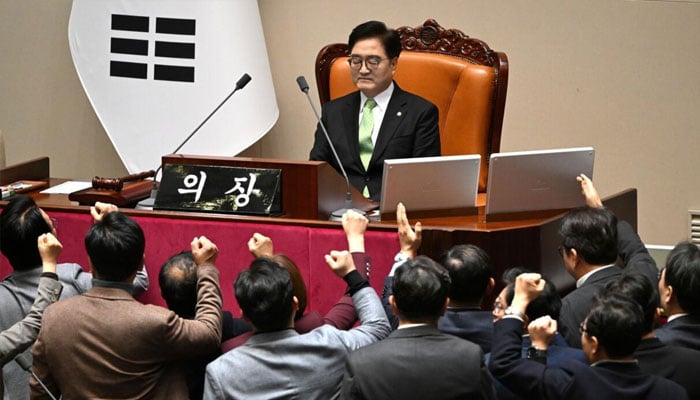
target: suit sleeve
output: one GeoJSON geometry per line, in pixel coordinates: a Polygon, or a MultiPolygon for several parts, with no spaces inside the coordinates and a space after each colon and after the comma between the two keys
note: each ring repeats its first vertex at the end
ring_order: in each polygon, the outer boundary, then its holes
{"type": "Polygon", "coordinates": [[[56,279],[47,277],[41,277],[39,282],[38,293],[29,313],[21,320],[0,334],[0,366],[4,365],[9,362],[18,354],[24,351],[34,343],[40,330],[42,317],[44,309],[49,305],[57,301],[62,290],[62,286],[56,279]]]}
{"type": "Polygon", "coordinates": [[[387,318],[380,301],[375,291],[370,287],[365,287],[353,294],[352,299],[358,314],[361,325],[354,328],[348,331],[336,331],[346,348],[351,351],[378,341],[387,337],[391,331],[387,318]]]}
{"type": "Polygon", "coordinates": [[[431,104],[421,115],[417,122],[415,129],[413,152],[412,156],[416,157],[441,156],[441,149],[438,119],[438,110],[435,105],[431,104]]]}
{"type": "MultiPolygon", "coordinates": [[[[333,306],[323,318],[324,324],[328,324],[342,330],[347,330],[352,328],[358,319],[357,313],[350,295],[344,294],[333,306]]],[[[370,257],[365,252],[352,252],[352,258],[359,274],[369,281],[370,264],[371,265],[370,257]]]]}
{"type": "Polygon", "coordinates": [[[656,284],[658,277],[658,269],[654,260],[651,256],[638,235],[627,221],[618,221],[617,227],[618,233],[618,252],[624,264],[626,270],[639,272],[648,277],[652,283],[656,284]]]}
{"type": "MultiPolygon", "coordinates": [[[[334,166],[335,161],[332,155],[330,147],[320,124],[318,122],[314,136],[314,143],[309,156],[309,160],[314,161],[325,161],[334,166]]],[[[326,118],[326,107],[322,107],[322,116],[321,118],[324,124],[327,125],[326,118]]]]}

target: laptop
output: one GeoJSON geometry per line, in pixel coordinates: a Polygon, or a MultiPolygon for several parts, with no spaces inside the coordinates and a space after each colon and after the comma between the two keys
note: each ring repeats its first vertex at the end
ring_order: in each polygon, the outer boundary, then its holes
{"type": "Polygon", "coordinates": [[[469,215],[471,210],[476,210],[476,206],[481,155],[470,155],[442,156],[385,160],[384,164],[380,208],[382,219],[394,220],[397,204],[402,201],[410,216],[432,216],[469,215]]]}
{"type": "Polygon", "coordinates": [[[489,166],[486,207],[485,211],[486,215],[535,211],[568,209],[585,205],[585,200],[581,193],[581,189],[576,177],[582,173],[592,178],[595,152],[592,147],[583,147],[533,151],[528,151],[491,154],[489,166]]]}

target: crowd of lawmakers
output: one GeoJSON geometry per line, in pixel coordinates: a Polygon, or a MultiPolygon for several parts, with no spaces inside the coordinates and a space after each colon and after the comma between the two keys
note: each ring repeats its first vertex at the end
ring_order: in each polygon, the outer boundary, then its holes
{"type": "Polygon", "coordinates": [[[242,314],[240,319],[223,310],[216,263],[218,246],[203,236],[193,238],[190,251],[173,255],[160,269],[158,280],[168,308],[139,303],[133,296],[148,289],[149,281],[144,265],[145,236],[137,223],[112,205],[97,203],[90,211],[95,221],[84,237],[91,273],[76,264],[56,264],[62,248],[52,220],[29,196],[16,195],[0,213],[0,249],[15,270],[0,284],[0,354],[4,399],[49,398],[79,399],[529,399],[700,399],[700,248],[690,243],[680,243],[672,250],[664,267],[659,269],[632,228],[605,208],[588,177],[578,177],[587,206],[569,211],[561,220],[559,251],[567,271],[576,281],[576,288],[562,298],[547,277],[518,267],[502,273],[502,285],[496,283],[489,255],[472,244],[457,244],[438,261],[420,255],[421,224],[410,225],[405,207],[399,203],[397,214],[399,248],[394,260],[373,260],[365,252],[366,217],[349,210],[342,218],[348,248],[324,255],[328,266],[348,287],[325,316],[307,308],[306,286],[293,260],[274,252],[272,239],[256,232],[246,244],[254,259],[236,278],[233,289],[242,314]],[[372,262],[394,262],[380,296],[368,284],[372,262]],[[502,286],[491,309],[485,311],[480,305],[502,286]]]}

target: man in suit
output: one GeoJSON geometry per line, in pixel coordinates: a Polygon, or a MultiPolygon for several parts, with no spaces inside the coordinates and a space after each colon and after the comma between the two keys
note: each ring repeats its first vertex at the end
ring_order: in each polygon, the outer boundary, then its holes
{"type": "Polygon", "coordinates": [[[661,274],[658,287],[661,298],[661,304],[669,316],[667,323],[655,331],[656,335],[662,342],[700,350],[700,248],[689,242],[682,242],[675,246],[667,258],[666,265],[661,274]]]}
{"type": "MultiPolygon", "coordinates": [[[[540,399],[584,399],[648,400],[665,398],[688,399],[685,389],[672,381],[642,372],[634,358],[633,352],[641,340],[644,322],[643,314],[640,306],[625,296],[617,295],[606,297],[594,305],[580,327],[583,350],[591,366],[573,360],[557,368],[542,363],[546,358],[535,360],[521,358],[521,336],[525,310],[530,302],[543,290],[545,282],[539,274],[521,274],[516,280],[514,298],[504,317],[496,323],[490,369],[494,376],[514,392],[525,398],[540,399]]],[[[545,352],[557,330],[557,321],[545,316],[531,322],[528,328],[533,345],[545,352]]]]}
{"type": "MultiPolygon", "coordinates": [[[[37,245],[37,239],[42,235],[49,233],[57,237],[55,222],[36,204],[32,198],[24,195],[15,195],[3,209],[0,215],[0,249],[13,268],[13,272],[0,283],[0,330],[7,329],[27,315],[37,295],[37,290],[42,272],[42,261],[37,245]]],[[[92,274],[84,271],[80,265],[72,263],[62,263],[57,265],[56,272],[63,287],[61,299],[84,293],[92,287],[92,274]]],[[[29,399],[29,382],[30,374],[14,362],[3,367],[4,397],[16,400],[29,399]]],[[[142,293],[148,288],[149,282],[146,269],[142,267],[134,280],[134,294],[142,293]]],[[[97,222],[107,213],[118,209],[114,205],[98,202],[90,212],[97,222]]],[[[31,362],[31,353],[27,349],[21,356],[31,362]]]]}
{"type": "MultiPolygon", "coordinates": [[[[361,324],[348,331],[338,329],[330,325],[324,325],[305,334],[299,334],[294,329],[294,316],[298,308],[298,301],[293,294],[293,288],[289,272],[270,258],[262,257],[253,261],[248,269],[241,272],[234,283],[235,294],[242,311],[242,316],[252,324],[255,333],[245,344],[226,353],[207,366],[206,373],[204,399],[263,399],[282,398],[327,399],[335,398],[339,394],[347,356],[352,351],[385,338],[391,331],[379,299],[366,280],[356,271],[350,252],[332,251],[325,259],[332,270],[346,281],[361,324]]],[[[365,218],[350,210],[351,218],[365,218]]]]}
{"type": "Polygon", "coordinates": [[[618,220],[612,212],[604,207],[600,198],[590,179],[583,174],[578,177],[587,206],[575,209],[566,214],[562,220],[559,232],[561,243],[559,250],[567,270],[576,281],[576,289],[563,298],[559,323],[562,333],[569,344],[573,347],[581,348],[581,337],[578,333],[578,327],[588,313],[593,297],[597,291],[610,281],[616,280],[623,270],[615,264],[619,254],[625,271],[635,271],[643,274],[655,282],[657,270],[655,263],[639,237],[627,222],[618,220]]]}
{"type": "MultiPolygon", "coordinates": [[[[178,317],[174,312],[161,307],[142,304],[132,297],[134,277],[143,264],[145,241],[143,232],[137,223],[120,211],[109,213],[91,227],[85,238],[85,245],[94,275],[94,287],[84,294],[67,299],[50,306],[44,313],[41,331],[33,349],[34,360],[33,371],[57,398],[60,394],[65,398],[120,398],[187,399],[188,394],[184,373],[180,361],[216,351],[220,345],[221,333],[221,294],[218,281],[218,271],[214,265],[218,251],[215,245],[203,236],[192,240],[191,247],[197,266],[198,281],[196,314],[193,320],[178,317]]],[[[36,380],[31,379],[32,398],[49,398],[48,394],[36,380]]]]}
{"type": "Polygon", "coordinates": [[[652,330],[659,317],[659,300],[654,287],[642,274],[625,274],[615,281],[609,282],[597,296],[599,298],[604,298],[613,294],[620,294],[628,297],[641,306],[644,314],[644,329],[642,339],[634,354],[642,371],[667,378],[679,384],[687,390],[690,399],[700,399],[700,382],[697,378],[697,373],[700,369],[700,351],[673,345],[668,345],[659,340],[652,330]]]}
{"type": "Polygon", "coordinates": [[[479,346],[469,341],[441,332],[437,328],[437,321],[446,310],[450,285],[450,276],[444,268],[427,257],[420,256],[405,263],[397,269],[393,281],[393,294],[389,300],[395,315],[399,317],[399,327],[387,339],[355,351],[349,357],[341,397],[347,399],[495,399],[492,382],[484,364],[483,354],[479,346]]]}
{"type": "MultiPolygon", "coordinates": [[[[386,28],[383,22],[369,21],[354,28],[349,37],[348,45],[351,53],[349,61],[352,81],[359,90],[325,104],[322,110],[322,120],[352,185],[376,202],[380,199],[384,159],[389,159],[432,156],[440,156],[440,143],[437,107],[426,100],[402,90],[393,80],[401,48],[398,32],[386,28]]],[[[316,131],[314,144],[310,154],[310,160],[326,161],[336,169],[341,171],[319,124],[316,131]]]]}

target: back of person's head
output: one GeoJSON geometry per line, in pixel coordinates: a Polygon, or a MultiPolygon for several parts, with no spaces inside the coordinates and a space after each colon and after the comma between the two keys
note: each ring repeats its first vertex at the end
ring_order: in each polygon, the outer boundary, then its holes
{"type": "Polygon", "coordinates": [[[248,269],[241,272],[238,276],[234,284],[235,295],[244,315],[259,332],[282,330],[289,327],[293,310],[293,287],[291,278],[288,271],[270,258],[261,257],[254,260],[248,269]]]}
{"type": "Polygon", "coordinates": [[[307,289],[302,275],[294,261],[284,254],[276,254],[271,259],[286,269],[289,273],[292,281],[293,289],[293,295],[297,297],[299,303],[298,305],[298,309],[295,315],[295,319],[298,319],[302,317],[307,303],[307,289]]]}
{"type": "Polygon", "coordinates": [[[405,263],[395,271],[392,288],[395,303],[398,310],[400,319],[409,320],[416,320],[426,318],[438,318],[446,304],[451,283],[449,274],[443,267],[428,257],[420,256],[405,263]]]}
{"type": "Polygon", "coordinates": [[[451,289],[449,295],[450,299],[454,301],[467,302],[479,302],[483,297],[491,279],[493,274],[493,266],[490,258],[486,252],[475,245],[467,244],[454,246],[441,258],[441,264],[448,270],[451,280],[451,289]]]}
{"type": "Polygon", "coordinates": [[[123,281],[138,271],[143,265],[143,261],[145,245],[145,239],[142,229],[133,219],[118,211],[114,211],[103,216],[102,220],[93,224],[86,235],[84,242],[92,266],[100,279],[110,281],[123,281]]]}
{"type": "Polygon", "coordinates": [[[641,306],[637,302],[626,296],[619,294],[611,294],[603,298],[599,298],[593,303],[585,323],[586,334],[596,337],[600,346],[606,351],[607,355],[613,358],[625,357],[633,354],[640,342],[643,334],[645,322],[641,306]]]}
{"type": "Polygon", "coordinates": [[[398,57],[401,51],[400,37],[396,30],[386,28],[388,27],[382,22],[376,21],[368,21],[355,27],[349,35],[348,44],[349,49],[352,50],[357,41],[376,38],[381,42],[389,59],[392,59],[398,57]]]}
{"type": "Polygon", "coordinates": [[[691,314],[700,315],[700,247],[689,242],[681,242],[674,247],[667,257],[664,276],[666,286],[672,286],[674,292],[679,305],[686,312],[691,314]]]}
{"type": "Polygon", "coordinates": [[[0,215],[0,250],[7,258],[14,270],[25,270],[40,266],[42,262],[38,249],[38,237],[45,233],[51,232],[52,228],[46,221],[39,208],[31,197],[24,195],[15,195],[3,209],[0,215]]]}
{"type": "Polygon", "coordinates": [[[563,217],[559,230],[559,234],[562,240],[561,245],[565,250],[576,249],[577,255],[590,265],[603,265],[615,263],[617,256],[617,220],[614,214],[606,208],[579,207],[570,211],[563,217]]]}
{"type": "Polygon", "coordinates": [[[594,303],[612,295],[620,295],[625,296],[636,302],[642,309],[644,317],[644,327],[643,334],[649,333],[653,330],[656,314],[659,303],[659,296],[649,278],[639,273],[634,272],[630,272],[624,274],[616,280],[608,282],[595,296],[594,303]]]}
{"type": "Polygon", "coordinates": [[[184,251],[169,258],[162,266],[159,273],[159,284],[162,296],[166,302],[168,308],[183,318],[193,319],[196,313],[197,293],[197,267],[191,251],[184,251]]]}
{"type": "MultiPolygon", "coordinates": [[[[562,303],[561,298],[554,284],[545,278],[545,285],[543,291],[534,299],[528,304],[525,313],[529,320],[532,321],[540,317],[547,315],[556,320],[559,319],[562,303]]],[[[515,278],[522,273],[530,273],[530,270],[520,267],[505,270],[503,274],[503,279],[507,284],[506,298],[507,304],[511,304],[515,294],[514,286],[515,278]]]]}

